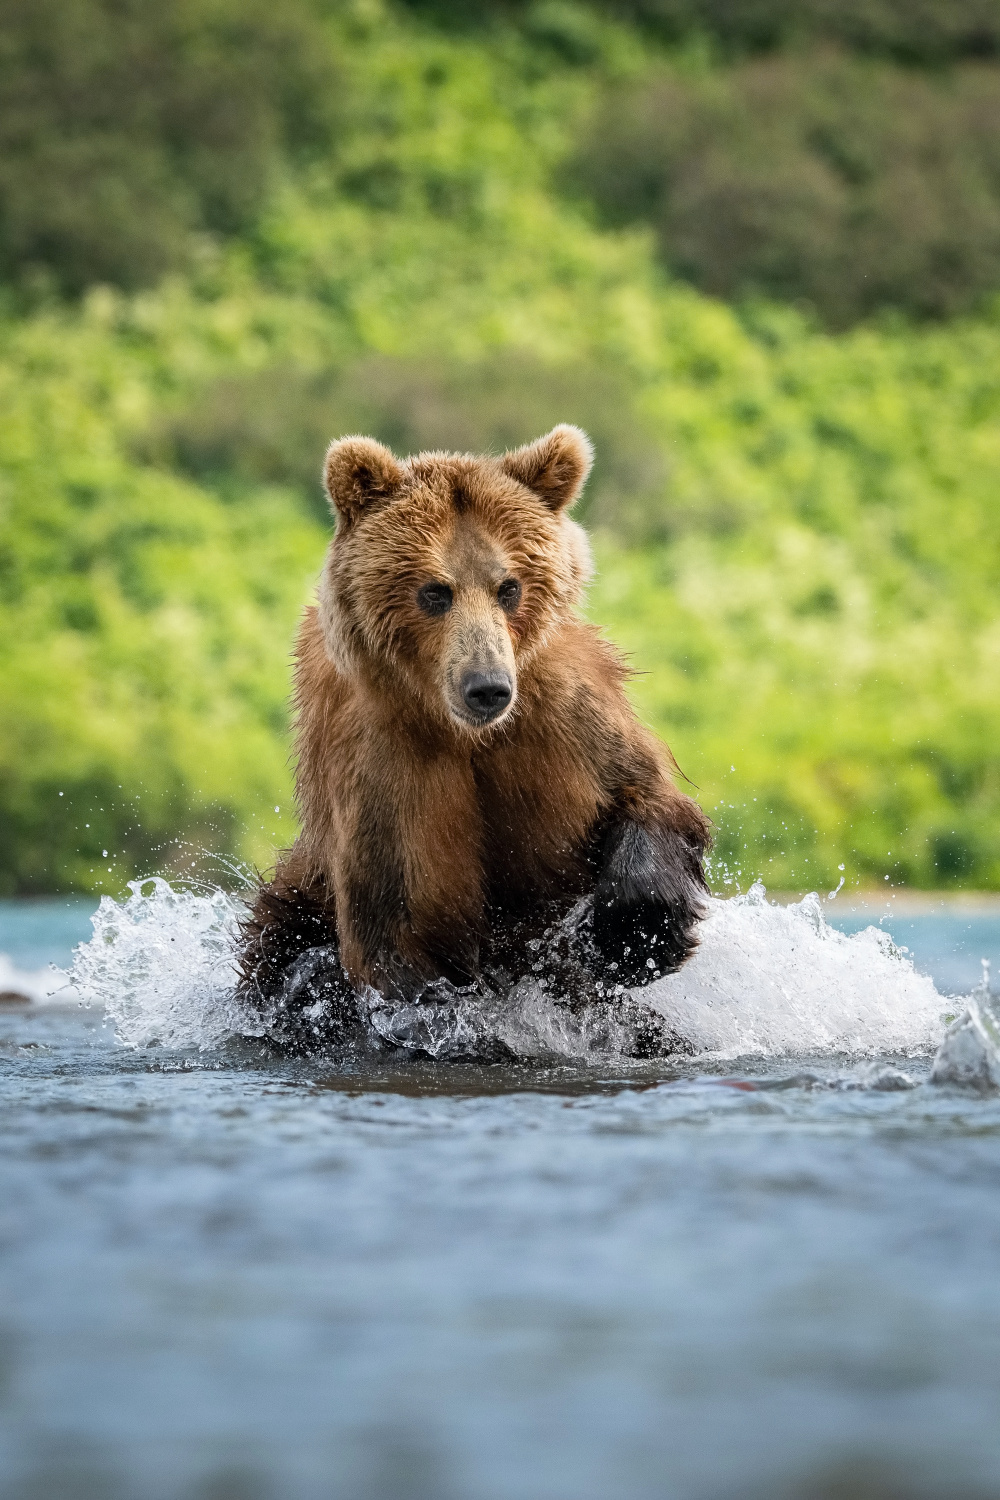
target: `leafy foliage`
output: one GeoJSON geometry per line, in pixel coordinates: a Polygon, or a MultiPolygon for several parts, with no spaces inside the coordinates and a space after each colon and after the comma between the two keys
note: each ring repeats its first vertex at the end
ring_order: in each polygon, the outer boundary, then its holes
{"type": "Polygon", "coordinates": [[[0,614],[5,639],[0,647],[0,890],[93,888],[107,868],[105,852],[122,868],[144,870],[175,861],[176,851],[160,847],[179,834],[224,852],[263,850],[260,824],[279,832],[291,824],[274,816],[277,789],[286,789],[285,702],[288,629],[305,592],[317,555],[317,528],[283,497],[258,491],[236,511],[174,476],[130,464],[115,439],[123,408],[144,394],[135,360],[90,317],[81,323],[45,318],[9,332],[0,379],[4,419],[0,436],[0,614]]]}
{"type": "MultiPolygon", "coordinates": [[[[676,42],[694,33],[710,37],[729,54],[781,50],[816,41],[834,42],[857,52],[890,57],[900,61],[936,66],[964,57],[992,56],[1000,52],[1000,7],[995,0],[628,0],[629,13],[664,38],[676,42]]],[[[622,7],[612,6],[620,15],[622,7]]]]}
{"type": "Polygon", "coordinates": [[[23,282],[49,277],[62,289],[75,293],[97,280],[134,288],[190,259],[192,230],[229,235],[251,224],[286,153],[295,156],[329,149],[334,132],[335,60],[314,7],[291,0],[279,7],[245,0],[1,0],[0,16],[0,275],[23,282]]]}
{"type": "MultiPolygon", "coordinates": [[[[682,44],[693,38],[707,38],[724,57],[775,51],[817,42],[832,42],[854,51],[937,67],[960,58],[994,56],[1000,51],[1000,6],[996,0],[603,0],[596,8],[619,19],[637,23],[668,44],[682,44]]],[[[470,5],[467,0],[405,0],[410,9],[436,24],[459,30],[514,23],[539,41],[584,35],[588,17],[584,7],[561,0],[492,0],[470,5]]]]}
{"type": "Polygon", "coordinates": [[[822,53],[778,56],[747,62],[726,73],[688,76],[664,70],[642,85],[617,86],[597,113],[577,157],[576,178],[612,225],[647,220],[655,225],[661,255],[672,270],[709,292],[729,298],[762,295],[804,303],[840,328],[888,305],[922,316],[948,316],[969,308],[1000,283],[1000,74],[992,67],[968,65],[943,79],[822,53]]]}
{"type": "Polygon", "coordinates": [[[587,209],[553,192],[552,180],[607,78],[611,53],[635,72],[638,43],[621,29],[593,63],[540,51],[524,34],[449,35],[368,3],[322,19],[341,80],[337,150],[305,162],[287,153],[249,228],[217,241],[146,291],[95,289],[0,318],[0,889],[117,888],[127,875],[187,863],[174,838],[261,863],[292,834],[287,707],[289,645],[329,533],[315,477],[326,441],[344,428],[365,426],[398,446],[503,446],[567,418],[594,430],[603,467],[587,502],[600,563],[590,611],[635,659],[637,708],[670,742],[718,826],[717,882],[763,875],[774,888],[853,880],[1000,885],[1000,314],[988,298],[975,316],[927,326],[884,320],[832,336],[790,307],[750,298],[734,309],[664,276],[645,229],[596,229],[587,209]]]}
{"type": "Polygon", "coordinates": [[[326,505],[319,483],[319,459],[333,435],[364,431],[403,454],[429,450],[497,453],[529,441],[565,419],[584,425],[596,445],[596,462],[580,512],[581,520],[612,526],[619,534],[643,540],[669,532],[670,518],[663,502],[669,461],[650,421],[643,422],[636,411],[637,384],[630,372],[605,365],[550,367],[524,352],[506,351],[473,361],[404,359],[372,354],[342,369],[307,371],[295,368],[271,368],[241,377],[225,376],[200,395],[194,404],[139,441],[139,450],[220,489],[276,483],[297,488],[325,522],[326,505]]]}

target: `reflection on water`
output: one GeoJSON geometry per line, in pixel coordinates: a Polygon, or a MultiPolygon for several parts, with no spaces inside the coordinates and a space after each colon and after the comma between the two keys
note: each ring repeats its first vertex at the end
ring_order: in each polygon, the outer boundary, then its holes
{"type": "Polygon", "coordinates": [[[276,1059],[254,1041],[123,1048],[99,1011],[38,1006],[0,1014],[0,1486],[4,1500],[331,1500],[670,1500],[910,1500],[975,1500],[1000,1494],[1000,1096],[929,1085],[930,1054],[679,1059],[675,1064],[568,1060],[486,1066],[399,1057],[367,1066],[276,1059]]]}

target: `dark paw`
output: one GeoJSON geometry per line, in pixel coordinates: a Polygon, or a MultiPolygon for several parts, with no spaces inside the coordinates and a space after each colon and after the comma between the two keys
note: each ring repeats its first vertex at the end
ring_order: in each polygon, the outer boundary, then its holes
{"type": "Polygon", "coordinates": [[[239,924],[241,939],[237,952],[238,988],[241,999],[256,1010],[265,1007],[280,995],[297,960],[308,951],[337,948],[337,933],[325,896],[325,887],[318,880],[306,890],[272,884],[259,888],[252,907],[239,924]]]}
{"type": "Polygon", "coordinates": [[[697,946],[697,926],[704,914],[706,890],[701,865],[701,848],[670,828],[649,830],[632,823],[622,823],[609,836],[602,874],[594,895],[594,940],[614,979],[633,988],[678,970],[697,946]]]}
{"type": "Polygon", "coordinates": [[[343,1047],[360,1039],[363,1031],[357,997],[342,968],[337,947],[316,947],[302,953],[288,971],[282,989],[268,1008],[269,1037],[280,1046],[306,1054],[321,1048],[343,1047]]]}
{"type": "Polygon", "coordinates": [[[594,919],[594,937],[597,946],[610,971],[609,976],[630,987],[649,983],[680,968],[697,946],[696,929],[702,913],[685,905],[656,903],[638,903],[633,905],[599,904],[595,900],[594,919]]]}
{"type": "Polygon", "coordinates": [[[621,1030],[621,1055],[643,1060],[693,1054],[694,1048],[691,1042],[676,1032],[663,1015],[633,995],[625,994],[613,1002],[621,1030]]]}

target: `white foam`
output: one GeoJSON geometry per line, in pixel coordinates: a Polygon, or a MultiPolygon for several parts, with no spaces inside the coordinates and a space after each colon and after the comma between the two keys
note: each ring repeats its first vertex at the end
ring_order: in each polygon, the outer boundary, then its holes
{"type": "Polygon", "coordinates": [[[749,1055],[838,1054],[869,1056],[890,1053],[915,1055],[935,1049],[945,1030],[944,1003],[930,978],[919,974],[887,934],[874,926],[849,937],[828,926],[817,894],[785,907],[768,903],[763,885],[757,882],[747,894],[713,902],[701,930],[700,948],[680,972],[650,986],[645,993],[699,1052],[724,1058],[749,1055]]]}
{"type": "Polygon", "coordinates": [[[981,982],[968,998],[966,1006],[948,1028],[934,1059],[930,1077],[931,1084],[975,1089],[984,1092],[1000,1092],[1000,998],[991,994],[989,962],[982,960],[983,973],[981,982]]]}
{"type": "MultiPolygon", "coordinates": [[[[943,1001],[932,983],[876,927],[848,937],[829,927],[815,894],[787,908],[770,904],[759,884],[746,895],[711,901],[697,953],[682,971],[637,993],[701,1054],[716,1057],[840,1054],[862,1058],[890,1053],[912,1055],[933,1051],[944,1035],[943,1001]]],[[[211,1049],[236,1036],[262,1036],[265,1027],[235,1001],[233,948],[242,901],[222,891],[178,891],[159,879],[133,883],[123,904],[105,897],[93,919],[94,937],[77,950],[71,977],[82,997],[102,1005],[126,1045],[211,1049]]],[[[606,1056],[620,1049],[620,1034],[597,1014],[573,1017],[534,981],[525,979],[504,1001],[459,998],[437,1007],[393,1005],[372,994],[369,1024],[387,1041],[437,1056],[488,1055],[491,1038],[524,1056],[606,1056]]]]}

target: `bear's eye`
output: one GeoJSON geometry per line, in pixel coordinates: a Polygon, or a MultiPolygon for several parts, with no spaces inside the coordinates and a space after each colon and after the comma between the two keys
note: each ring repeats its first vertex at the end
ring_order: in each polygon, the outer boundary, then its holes
{"type": "Polygon", "coordinates": [[[453,591],[448,585],[438,582],[429,582],[420,588],[417,595],[417,601],[420,608],[427,614],[433,616],[443,615],[451,609],[453,602],[453,591]]]}
{"type": "Polygon", "coordinates": [[[513,610],[520,601],[522,590],[520,582],[513,578],[508,578],[501,583],[497,592],[498,601],[505,610],[513,610]]]}

